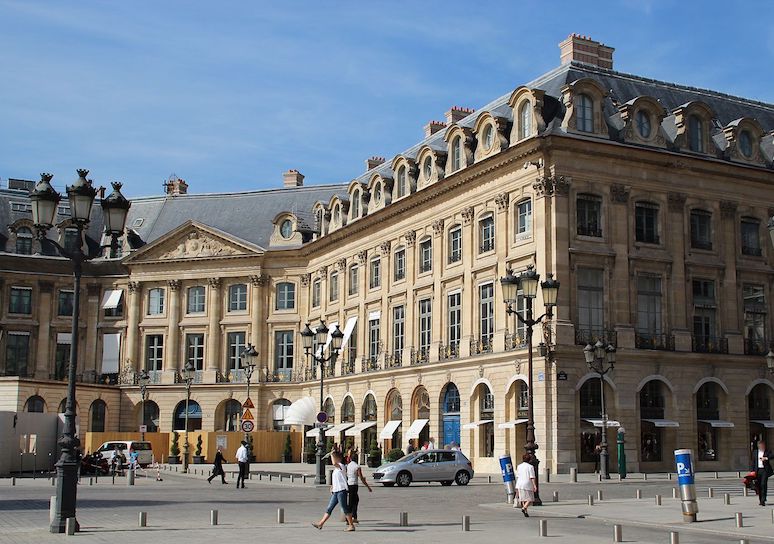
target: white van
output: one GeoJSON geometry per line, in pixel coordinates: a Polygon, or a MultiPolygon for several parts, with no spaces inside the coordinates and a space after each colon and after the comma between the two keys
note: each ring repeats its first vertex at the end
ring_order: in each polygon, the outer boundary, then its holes
{"type": "Polygon", "coordinates": [[[98,449],[106,459],[109,459],[116,447],[123,453],[129,463],[129,455],[130,449],[138,453],[138,462],[142,468],[152,464],[153,460],[153,454],[151,442],[146,441],[109,441],[103,443],[98,449]]]}

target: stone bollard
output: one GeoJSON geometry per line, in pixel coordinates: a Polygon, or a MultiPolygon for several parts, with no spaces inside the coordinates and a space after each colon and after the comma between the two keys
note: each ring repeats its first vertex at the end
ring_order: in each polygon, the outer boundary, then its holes
{"type": "Polygon", "coordinates": [[[408,525],[408,512],[400,512],[399,521],[399,526],[403,527],[407,527],[408,525]]]}
{"type": "Polygon", "coordinates": [[[679,544],[679,533],[677,532],[671,531],[670,534],[670,544],[679,544]]]}
{"type": "Polygon", "coordinates": [[[708,498],[714,498],[714,489],[711,487],[709,487],[708,490],[708,498]]]}
{"type": "Polygon", "coordinates": [[[771,513],[772,522],[774,525],[774,510],[772,510],[771,513]]]}
{"type": "Polygon", "coordinates": [[[588,495],[588,505],[593,506],[594,504],[594,499],[593,495],[588,495]]]}
{"type": "Polygon", "coordinates": [[[643,473],[643,480],[646,481],[647,481],[648,477],[647,473],[643,473]]]}
{"type": "Polygon", "coordinates": [[[678,497],[678,489],[676,488],[672,488],[672,497],[673,499],[677,499],[678,497]]]}
{"type": "Polygon", "coordinates": [[[661,506],[662,504],[662,496],[657,494],[655,497],[655,503],[657,506],[661,506]]]}
{"type": "Polygon", "coordinates": [[[743,524],[743,515],[741,512],[737,512],[736,514],[735,512],[735,517],[736,527],[741,529],[744,525],[743,524]]]}
{"type": "Polygon", "coordinates": [[[728,493],[724,493],[723,497],[725,506],[726,505],[730,505],[731,503],[730,494],[728,493]]]}
{"type": "Polygon", "coordinates": [[[577,483],[577,468],[571,466],[570,471],[570,481],[573,483],[577,483]]]}
{"type": "Polygon", "coordinates": [[[719,479],[719,475],[717,471],[715,471],[714,474],[714,479],[719,479]]]}
{"type": "Polygon", "coordinates": [[[218,510],[214,509],[210,511],[210,523],[213,527],[218,525],[218,510]]]}
{"type": "Polygon", "coordinates": [[[636,489],[635,496],[636,499],[641,499],[642,497],[642,493],[641,489],[636,489]]]}
{"type": "Polygon", "coordinates": [[[66,519],[66,534],[70,536],[74,535],[75,534],[76,524],[76,518],[72,517],[66,519]]]}
{"type": "Polygon", "coordinates": [[[746,539],[741,539],[740,542],[740,544],[749,544],[749,541],[746,539]]]}
{"type": "Polygon", "coordinates": [[[464,533],[470,531],[470,516],[468,515],[463,515],[462,518],[462,524],[461,529],[464,533]]]}
{"type": "Polygon", "coordinates": [[[50,499],[50,524],[54,520],[56,516],[57,504],[57,500],[56,496],[51,496],[50,499]]]}
{"type": "Polygon", "coordinates": [[[127,470],[126,483],[127,486],[134,486],[135,484],[135,471],[130,468],[130,469],[127,470]]]}
{"type": "Polygon", "coordinates": [[[547,531],[547,520],[543,519],[539,521],[539,536],[542,537],[546,537],[548,536],[547,531]]]}
{"type": "Polygon", "coordinates": [[[749,491],[747,487],[748,486],[743,486],[743,496],[746,497],[749,495],[749,491]]]}
{"type": "Polygon", "coordinates": [[[622,542],[622,526],[617,524],[615,525],[614,526],[614,534],[613,541],[619,543],[617,542],[622,542]]]}
{"type": "Polygon", "coordinates": [[[602,475],[601,473],[597,475],[597,478],[599,482],[602,482],[602,475]]]}
{"type": "Polygon", "coordinates": [[[280,525],[285,523],[285,517],[284,508],[278,508],[277,513],[277,521],[280,525]]]}
{"type": "MultiPolygon", "coordinates": [[[[559,500],[559,492],[554,490],[552,498],[552,502],[558,502],[559,500]]],[[[773,512],[774,514],[774,511],[772,511],[773,512]]]]}
{"type": "Polygon", "coordinates": [[[598,501],[602,501],[603,499],[603,494],[602,490],[597,490],[597,499],[598,501]]]}
{"type": "Polygon", "coordinates": [[[546,468],[545,471],[545,481],[546,483],[550,483],[551,470],[550,468],[546,468]]]}
{"type": "Polygon", "coordinates": [[[146,527],[147,525],[147,512],[139,512],[139,520],[138,518],[139,527],[146,527]]]}

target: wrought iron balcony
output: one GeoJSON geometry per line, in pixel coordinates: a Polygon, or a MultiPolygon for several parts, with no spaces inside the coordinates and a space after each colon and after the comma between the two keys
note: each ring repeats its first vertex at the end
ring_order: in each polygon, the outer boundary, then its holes
{"type": "Polygon", "coordinates": [[[505,332],[505,351],[511,351],[521,349],[527,346],[527,339],[519,333],[513,333],[505,332]]]}
{"type": "Polygon", "coordinates": [[[585,329],[575,328],[575,344],[584,346],[588,344],[594,345],[599,340],[606,344],[610,344],[617,345],[617,334],[614,330],[603,328],[585,329]]]}
{"type": "Polygon", "coordinates": [[[493,346],[492,337],[491,336],[487,337],[483,337],[480,339],[471,339],[470,344],[470,351],[471,355],[477,354],[490,353],[493,351],[493,346]]]}
{"type": "Polygon", "coordinates": [[[456,359],[459,358],[459,342],[455,342],[445,345],[441,345],[439,348],[439,359],[442,360],[456,359]]]}
{"type": "Polygon", "coordinates": [[[674,351],[674,336],[665,334],[635,333],[635,348],[642,349],[663,350],[674,351]]]}
{"type": "Polygon", "coordinates": [[[385,368],[400,368],[402,365],[402,350],[397,350],[392,354],[386,355],[385,360],[385,368]]]}
{"type": "Polygon", "coordinates": [[[577,235],[583,236],[596,237],[602,237],[602,232],[598,225],[591,223],[583,224],[579,223],[577,226],[577,235]]]}
{"type": "Polygon", "coordinates": [[[692,335],[692,351],[699,353],[728,353],[728,346],[727,339],[722,337],[699,335],[692,335]]]}
{"type": "Polygon", "coordinates": [[[377,357],[365,357],[365,356],[361,358],[361,372],[370,372],[380,370],[379,362],[377,357]]]}
{"type": "Polygon", "coordinates": [[[345,375],[350,375],[355,373],[355,361],[353,360],[346,360],[342,362],[342,374],[345,375]]]}
{"type": "Polygon", "coordinates": [[[493,251],[495,248],[495,244],[494,240],[487,240],[483,242],[482,242],[479,249],[479,253],[484,253],[489,251],[493,251]]]}
{"type": "Polygon", "coordinates": [[[424,364],[429,362],[429,348],[418,348],[420,349],[411,348],[411,357],[410,364],[413,365],[424,364]]]}
{"type": "Polygon", "coordinates": [[[765,355],[768,351],[768,344],[763,340],[757,340],[746,338],[744,341],[744,353],[747,355],[765,355]]]}
{"type": "Polygon", "coordinates": [[[761,257],[762,255],[762,248],[758,246],[759,247],[752,246],[748,246],[742,245],[742,255],[761,257]]]}

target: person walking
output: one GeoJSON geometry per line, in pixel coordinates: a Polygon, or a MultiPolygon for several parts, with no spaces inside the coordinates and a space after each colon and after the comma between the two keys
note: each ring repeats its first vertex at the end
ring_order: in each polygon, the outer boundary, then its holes
{"type": "Polygon", "coordinates": [[[756,462],[754,468],[756,475],[756,489],[758,493],[759,502],[760,506],[766,506],[768,483],[768,478],[774,474],[774,469],[771,464],[772,451],[767,448],[764,440],[758,441],[758,449],[755,456],[756,462]]]}
{"type": "Polygon", "coordinates": [[[225,472],[223,468],[223,464],[225,460],[222,453],[222,448],[218,447],[215,457],[213,461],[213,468],[211,476],[206,480],[211,484],[212,479],[218,476],[221,476],[222,484],[227,484],[225,477],[225,472]]]}
{"type": "Polygon", "coordinates": [[[357,453],[351,449],[348,452],[348,461],[346,467],[349,506],[351,511],[353,523],[359,523],[358,518],[359,492],[359,488],[358,479],[368,488],[369,493],[373,491],[363,474],[360,466],[357,462],[357,453]]]}
{"type": "Polygon", "coordinates": [[[410,454],[416,451],[416,447],[415,449],[413,438],[408,441],[407,449],[406,450],[406,454],[410,454]]]}
{"type": "Polygon", "coordinates": [[[528,510],[529,506],[534,502],[534,494],[537,484],[534,466],[530,464],[531,457],[529,453],[525,453],[522,458],[522,462],[517,466],[516,473],[516,489],[518,490],[519,500],[517,504],[514,504],[514,508],[517,508],[519,503],[521,504],[521,511],[525,517],[529,517],[528,510]]]}
{"type": "Polygon", "coordinates": [[[246,441],[242,440],[241,444],[236,453],[236,457],[239,468],[239,472],[236,484],[237,488],[240,488],[240,480],[241,482],[241,488],[245,489],[245,481],[247,478],[249,456],[246,441]]]}
{"type": "Polygon", "coordinates": [[[312,526],[321,531],[324,525],[330,517],[337,504],[339,504],[344,514],[348,525],[346,531],[355,531],[352,514],[348,502],[348,492],[346,468],[343,464],[343,460],[341,454],[335,451],[331,451],[331,457],[333,469],[331,477],[331,496],[326,511],[318,523],[312,522],[312,526]]]}

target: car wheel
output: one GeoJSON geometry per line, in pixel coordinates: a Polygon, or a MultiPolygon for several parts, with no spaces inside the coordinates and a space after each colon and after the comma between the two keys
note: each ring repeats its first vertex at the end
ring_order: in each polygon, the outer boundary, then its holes
{"type": "Polygon", "coordinates": [[[456,475],[455,480],[457,484],[457,485],[464,486],[468,484],[470,480],[470,476],[468,472],[463,470],[460,470],[456,475]]]}
{"type": "Polygon", "coordinates": [[[409,486],[412,481],[412,477],[410,473],[406,471],[402,471],[397,475],[396,482],[399,487],[405,487],[409,486]]]}
{"type": "Polygon", "coordinates": [[[441,481],[441,485],[444,486],[451,486],[453,482],[454,481],[448,480],[444,481],[441,481]]]}
{"type": "Polygon", "coordinates": [[[390,482],[388,483],[382,483],[383,486],[388,487],[392,487],[394,486],[394,482],[390,482]]]}

